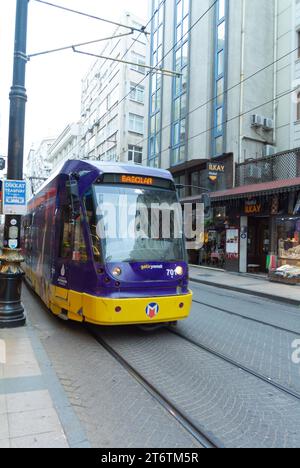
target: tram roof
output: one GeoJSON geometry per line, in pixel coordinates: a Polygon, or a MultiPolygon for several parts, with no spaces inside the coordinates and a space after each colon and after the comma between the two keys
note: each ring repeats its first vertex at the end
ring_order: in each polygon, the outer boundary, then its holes
{"type": "Polygon", "coordinates": [[[107,173],[128,174],[145,176],[154,177],[158,177],[173,180],[173,177],[169,171],[163,169],[153,168],[146,166],[137,165],[133,164],[117,163],[96,161],[83,161],[98,169],[102,173],[107,173]]]}
{"type": "Polygon", "coordinates": [[[82,160],[68,160],[61,164],[52,176],[48,179],[45,182],[39,189],[35,196],[36,196],[60,174],[65,174],[67,175],[73,172],[82,171],[98,170],[100,174],[125,174],[149,177],[163,178],[169,180],[173,180],[172,174],[167,170],[132,164],[96,161],[82,160]]]}

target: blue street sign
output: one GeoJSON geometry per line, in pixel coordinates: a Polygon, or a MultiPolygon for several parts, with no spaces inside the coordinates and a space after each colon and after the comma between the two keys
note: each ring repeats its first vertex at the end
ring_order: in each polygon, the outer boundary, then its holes
{"type": "Polygon", "coordinates": [[[5,180],[3,184],[3,214],[12,215],[26,215],[26,181],[5,180]]]}

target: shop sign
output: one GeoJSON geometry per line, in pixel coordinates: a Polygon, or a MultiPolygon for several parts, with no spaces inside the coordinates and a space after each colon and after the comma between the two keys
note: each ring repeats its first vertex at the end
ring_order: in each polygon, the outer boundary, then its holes
{"type": "Polygon", "coordinates": [[[260,214],[262,211],[262,204],[258,202],[256,201],[258,200],[249,200],[245,202],[245,214],[249,214],[247,215],[254,214],[260,214]]]}
{"type": "Polygon", "coordinates": [[[219,174],[224,174],[225,172],[225,164],[211,163],[209,163],[208,166],[208,177],[211,182],[216,182],[219,174]]]}

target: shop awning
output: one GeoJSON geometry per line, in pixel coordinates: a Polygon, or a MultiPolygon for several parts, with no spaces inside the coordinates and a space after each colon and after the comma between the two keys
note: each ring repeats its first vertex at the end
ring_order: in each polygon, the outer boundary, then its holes
{"type": "MultiPolygon", "coordinates": [[[[220,201],[224,201],[234,199],[240,199],[255,196],[268,195],[287,192],[296,191],[300,190],[300,177],[297,178],[267,182],[258,184],[247,185],[230,189],[224,191],[212,192],[210,194],[213,202],[220,201]]],[[[200,197],[190,197],[181,201],[188,202],[195,201],[200,197]]]]}

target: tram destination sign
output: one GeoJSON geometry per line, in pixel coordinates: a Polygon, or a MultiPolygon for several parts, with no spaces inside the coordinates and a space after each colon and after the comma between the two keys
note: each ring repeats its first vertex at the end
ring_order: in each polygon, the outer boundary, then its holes
{"type": "Polygon", "coordinates": [[[3,180],[3,214],[8,215],[26,215],[26,181],[16,180],[3,180]]]}

